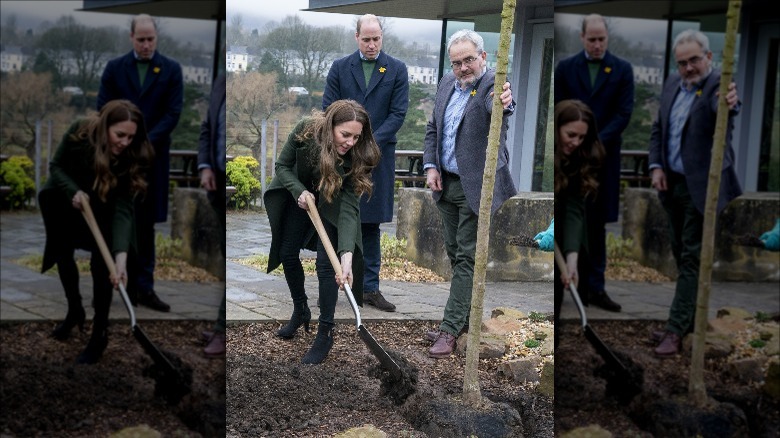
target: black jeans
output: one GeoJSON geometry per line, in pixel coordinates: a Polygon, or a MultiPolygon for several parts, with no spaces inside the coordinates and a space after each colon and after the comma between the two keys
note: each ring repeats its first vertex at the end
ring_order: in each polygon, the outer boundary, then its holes
{"type": "Polygon", "coordinates": [[[305,277],[300,257],[300,252],[305,242],[304,241],[310,225],[310,220],[306,211],[298,207],[295,202],[289,202],[284,217],[285,218],[282,229],[280,251],[279,255],[284,271],[285,279],[288,285],[292,299],[296,309],[302,308],[307,301],[307,297],[304,283],[305,277]]]}

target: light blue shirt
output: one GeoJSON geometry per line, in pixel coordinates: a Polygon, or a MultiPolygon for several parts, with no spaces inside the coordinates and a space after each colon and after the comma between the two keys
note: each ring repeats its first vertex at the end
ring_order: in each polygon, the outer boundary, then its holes
{"type": "Polygon", "coordinates": [[[681,83],[681,88],[674,100],[670,114],[667,159],[670,170],[683,175],[684,169],[681,156],[681,147],[682,133],[690,112],[690,110],[697,96],[698,88],[693,86],[689,91],[685,85],[681,83]]]}
{"type": "Polygon", "coordinates": [[[458,174],[458,168],[455,153],[456,138],[459,125],[463,117],[464,111],[471,95],[471,89],[463,90],[456,83],[454,92],[452,94],[445,110],[441,154],[442,152],[441,162],[443,169],[448,172],[458,174]]]}

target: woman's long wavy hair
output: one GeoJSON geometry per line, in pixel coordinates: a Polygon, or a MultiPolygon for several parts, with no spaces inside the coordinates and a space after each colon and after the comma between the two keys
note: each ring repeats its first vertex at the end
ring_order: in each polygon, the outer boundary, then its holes
{"type": "Polygon", "coordinates": [[[92,188],[102,201],[106,202],[109,191],[115,188],[118,183],[118,177],[127,172],[129,179],[130,193],[144,195],[148,186],[145,175],[152,162],[154,151],[148,139],[143,116],[140,110],[131,102],[127,100],[113,100],[106,103],[98,114],[90,118],[76,134],[77,138],[88,141],[94,148],[95,179],[92,188]],[[136,133],[130,145],[118,157],[113,154],[109,142],[109,128],[117,123],[130,121],[136,124],[137,128],[136,133]],[[115,176],[110,167],[117,159],[126,165],[118,167],[120,174],[115,176]]]}
{"type": "Polygon", "coordinates": [[[564,100],[555,105],[554,114],[555,149],[554,168],[554,187],[555,193],[559,193],[568,187],[569,183],[573,180],[579,180],[581,189],[581,196],[586,197],[596,195],[598,187],[598,172],[602,165],[605,155],[605,150],[598,138],[595,116],[587,105],[578,100],[564,100]],[[564,155],[562,151],[563,144],[560,135],[560,127],[575,121],[583,121],[588,125],[587,133],[581,145],[568,156],[564,155]]]}
{"type": "Polygon", "coordinates": [[[358,141],[347,153],[351,159],[351,168],[344,176],[350,178],[353,184],[355,193],[359,196],[365,193],[370,195],[372,191],[371,171],[379,163],[380,155],[380,150],[373,137],[368,113],[360,104],[353,100],[344,99],[331,103],[325,111],[312,111],[313,123],[309,124],[302,133],[299,140],[313,138],[319,147],[319,156],[312,156],[313,160],[319,159],[320,179],[317,190],[325,197],[326,202],[332,202],[336,194],[341,188],[343,181],[335,167],[344,161],[337,153],[333,133],[335,128],[339,125],[347,122],[356,121],[362,124],[362,130],[358,141]]]}

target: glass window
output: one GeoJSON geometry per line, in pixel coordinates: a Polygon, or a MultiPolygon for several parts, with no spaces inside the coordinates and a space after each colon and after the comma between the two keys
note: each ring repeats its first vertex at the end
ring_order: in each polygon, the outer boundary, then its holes
{"type": "Polygon", "coordinates": [[[544,40],[543,57],[543,65],[540,84],[538,116],[536,130],[536,146],[534,156],[534,170],[532,184],[532,191],[554,192],[554,116],[554,97],[552,92],[553,82],[553,60],[554,44],[553,39],[549,38],[544,40]]]}
{"type": "Polygon", "coordinates": [[[768,97],[765,101],[762,128],[757,190],[775,192],[780,191],[780,39],[773,39],[770,45],[770,60],[768,64],[767,81],[765,90],[768,97]]]}
{"type": "MultiPolygon", "coordinates": [[[[725,34],[726,22],[725,16],[721,15],[715,15],[711,16],[702,16],[696,21],[673,21],[668,62],[668,72],[677,72],[677,68],[673,50],[674,38],[681,32],[688,29],[692,29],[700,31],[708,37],[712,56],[712,64],[713,68],[720,70],[723,64],[723,50],[725,43],[725,34]]],[[[734,69],[733,74],[737,74],[739,40],[739,35],[737,35],[734,60],[734,69]]]]}
{"type": "MultiPolygon", "coordinates": [[[[443,75],[452,71],[449,59],[449,55],[446,50],[446,43],[453,34],[459,30],[464,29],[468,29],[476,31],[484,39],[484,49],[487,54],[486,62],[488,68],[495,68],[497,61],[497,52],[499,40],[500,24],[501,21],[500,14],[490,14],[492,15],[474,17],[474,21],[448,21],[447,25],[444,51],[445,55],[444,69],[443,75]]],[[[510,43],[508,67],[508,75],[511,75],[515,37],[513,32],[510,43]]]]}

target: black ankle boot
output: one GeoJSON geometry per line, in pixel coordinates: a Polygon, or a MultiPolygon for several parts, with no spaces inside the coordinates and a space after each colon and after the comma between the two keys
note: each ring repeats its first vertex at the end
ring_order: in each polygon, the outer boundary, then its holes
{"type": "Polygon", "coordinates": [[[93,329],[91,337],[84,351],[81,352],[77,358],[76,362],[80,364],[93,364],[98,362],[107,346],[108,342],[107,331],[107,327],[101,327],[93,325],[93,329]]]}
{"type": "Polygon", "coordinates": [[[304,364],[318,364],[323,362],[326,358],[333,345],[333,325],[329,324],[319,323],[318,332],[314,341],[310,349],[302,359],[301,362],[304,364]]]}
{"type": "Polygon", "coordinates": [[[290,339],[294,337],[297,330],[302,324],[307,334],[309,331],[309,325],[311,318],[311,312],[306,303],[304,303],[302,308],[295,309],[291,317],[289,323],[279,329],[276,335],[286,339],[290,339]]]}
{"type": "Polygon", "coordinates": [[[79,326],[80,331],[84,332],[85,312],[80,304],[78,307],[70,307],[64,321],[57,325],[55,329],[52,331],[51,336],[58,340],[62,341],[67,340],[73,327],[77,325],[79,326]]]}

